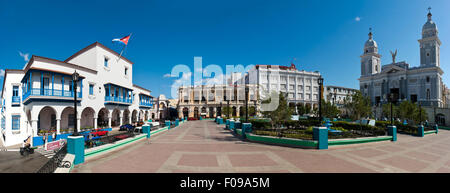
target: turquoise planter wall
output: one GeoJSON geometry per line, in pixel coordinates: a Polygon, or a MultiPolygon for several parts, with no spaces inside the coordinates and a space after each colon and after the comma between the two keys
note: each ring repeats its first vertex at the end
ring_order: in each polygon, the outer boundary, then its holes
{"type": "Polygon", "coordinates": [[[328,129],[325,127],[314,127],[313,130],[313,140],[317,140],[318,142],[317,148],[320,149],[328,149],[328,129]]]}
{"type": "Polygon", "coordinates": [[[74,164],[74,165],[78,165],[79,164],[84,163],[85,158],[84,145],[84,137],[82,136],[69,136],[67,140],[67,153],[75,155],[74,164]]]}
{"type": "Polygon", "coordinates": [[[392,141],[397,141],[397,130],[396,126],[388,126],[388,135],[391,136],[392,136],[392,141]]]}
{"type": "Polygon", "coordinates": [[[424,127],[425,126],[421,125],[419,126],[418,127],[418,136],[420,137],[424,137],[424,127]]]}

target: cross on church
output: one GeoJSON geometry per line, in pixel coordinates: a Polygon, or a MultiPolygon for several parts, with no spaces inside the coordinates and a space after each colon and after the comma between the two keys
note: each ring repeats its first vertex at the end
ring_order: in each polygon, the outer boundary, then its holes
{"type": "Polygon", "coordinates": [[[429,13],[431,13],[431,9],[433,8],[429,7],[428,9],[429,13]]]}

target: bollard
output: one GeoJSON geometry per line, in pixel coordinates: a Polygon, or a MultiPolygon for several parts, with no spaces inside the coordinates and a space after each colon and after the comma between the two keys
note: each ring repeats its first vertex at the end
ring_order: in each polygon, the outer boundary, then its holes
{"type": "Polygon", "coordinates": [[[388,135],[391,136],[392,136],[392,141],[397,141],[397,130],[396,126],[388,126],[388,135]]]}
{"type": "Polygon", "coordinates": [[[235,126],[234,122],[235,124],[234,120],[230,120],[230,124],[229,129],[234,131],[235,130],[235,126]]]}
{"type": "Polygon", "coordinates": [[[438,132],[439,128],[437,124],[435,126],[436,134],[438,134],[438,132]]]}
{"type": "Polygon", "coordinates": [[[169,130],[171,125],[170,124],[170,120],[166,120],[165,122],[165,126],[169,126],[168,127],[169,130]]]}
{"type": "Polygon", "coordinates": [[[147,135],[147,139],[151,138],[150,137],[151,127],[151,125],[145,125],[143,126],[142,127],[143,134],[144,133],[148,134],[147,135]]]}
{"type": "Polygon", "coordinates": [[[417,136],[422,137],[424,137],[424,126],[423,125],[419,125],[418,128],[418,132],[417,136]]]}
{"type": "Polygon", "coordinates": [[[251,123],[243,123],[242,126],[242,135],[243,139],[244,139],[248,138],[246,137],[246,133],[251,133],[251,128],[252,130],[251,125],[252,127],[251,123]]]}
{"type": "Polygon", "coordinates": [[[175,126],[179,126],[179,120],[177,118],[175,121],[175,126]]]}
{"type": "Polygon", "coordinates": [[[318,141],[318,145],[317,148],[320,149],[328,149],[328,129],[325,127],[314,127],[313,130],[313,140],[317,140],[318,141]]]}
{"type": "Polygon", "coordinates": [[[85,159],[84,145],[85,145],[84,137],[82,136],[68,136],[67,143],[67,153],[72,154],[75,156],[74,163],[74,165],[78,165],[79,164],[84,163],[85,159]]]}

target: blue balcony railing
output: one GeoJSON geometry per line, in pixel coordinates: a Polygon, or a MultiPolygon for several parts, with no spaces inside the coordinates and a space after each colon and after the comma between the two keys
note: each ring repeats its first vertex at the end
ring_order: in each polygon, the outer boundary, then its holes
{"type": "MultiPolygon", "coordinates": [[[[30,96],[49,96],[60,97],[64,97],[73,98],[74,96],[74,92],[72,91],[66,91],[54,89],[47,89],[33,88],[23,94],[23,99],[27,99],[30,96]]],[[[77,92],[77,98],[82,98],[82,92],[77,92]]]]}
{"type": "Polygon", "coordinates": [[[131,104],[132,103],[132,99],[130,98],[117,97],[111,96],[105,96],[105,103],[116,102],[123,103],[127,103],[131,104]]]}
{"type": "Polygon", "coordinates": [[[13,104],[20,103],[21,102],[21,98],[18,96],[12,96],[12,102],[13,104]]]}
{"type": "Polygon", "coordinates": [[[140,101],[139,105],[142,106],[151,107],[154,105],[150,102],[142,101],[140,101]]]}

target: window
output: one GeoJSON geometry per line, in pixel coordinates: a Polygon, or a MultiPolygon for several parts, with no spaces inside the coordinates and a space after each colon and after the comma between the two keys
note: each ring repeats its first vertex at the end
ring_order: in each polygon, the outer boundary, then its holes
{"type": "Polygon", "coordinates": [[[128,69],[129,68],[125,67],[124,74],[127,75],[128,73],[128,69]]]}
{"type": "Polygon", "coordinates": [[[13,115],[12,118],[12,130],[19,130],[20,128],[20,115],[13,115]]]}
{"type": "Polygon", "coordinates": [[[89,95],[94,95],[94,85],[93,84],[89,84],[89,95]]]}
{"type": "Polygon", "coordinates": [[[108,67],[108,63],[109,59],[105,57],[104,60],[104,66],[107,67],[108,67]]]}
{"type": "Polygon", "coordinates": [[[17,96],[20,94],[18,93],[19,91],[18,92],[19,88],[18,86],[13,86],[13,96],[17,96]]]}
{"type": "Polygon", "coordinates": [[[73,91],[73,81],[69,81],[69,91],[73,91]]]}

